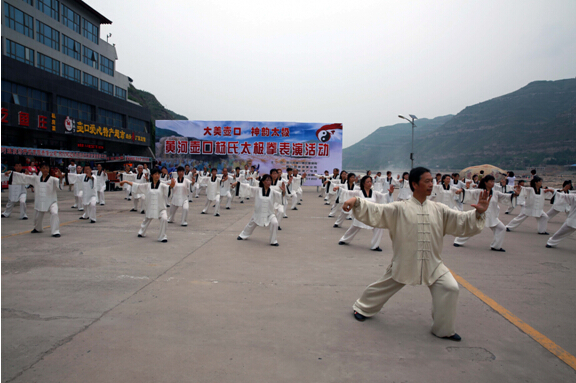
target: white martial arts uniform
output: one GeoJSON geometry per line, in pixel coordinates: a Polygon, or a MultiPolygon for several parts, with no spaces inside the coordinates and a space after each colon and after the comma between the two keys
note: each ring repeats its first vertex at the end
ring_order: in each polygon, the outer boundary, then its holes
{"type": "Polygon", "coordinates": [[[214,178],[211,176],[199,176],[199,183],[206,185],[206,189],[207,199],[204,207],[201,214],[206,214],[211,204],[214,203],[215,207],[214,215],[219,217],[220,203],[220,183],[222,176],[218,175],[214,178]]]}
{"type": "Polygon", "coordinates": [[[454,197],[459,195],[455,195],[455,191],[460,190],[451,183],[447,186],[443,183],[433,186],[433,193],[435,194],[434,201],[441,203],[447,206],[452,209],[456,209],[455,202],[456,202],[454,197]]]}
{"type": "Polygon", "coordinates": [[[160,219],[160,232],[158,237],[158,241],[162,241],[167,240],[166,232],[168,219],[167,214],[166,200],[170,192],[170,186],[167,184],[159,181],[155,186],[152,182],[138,183],[134,183],[132,189],[134,193],[144,195],[143,202],[145,206],[146,217],[142,223],[138,235],[144,237],[146,236],[146,232],[150,223],[154,219],[160,219]]]}
{"type": "Polygon", "coordinates": [[[192,187],[192,191],[195,198],[199,198],[199,196],[200,186],[198,181],[200,176],[199,172],[194,172],[196,173],[192,173],[191,179],[192,177],[194,179],[194,183],[192,187]]]}
{"type": "Polygon", "coordinates": [[[270,226],[270,244],[277,244],[277,232],[279,225],[275,211],[276,210],[275,206],[282,204],[282,193],[271,188],[268,191],[267,195],[264,194],[264,188],[257,187],[253,187],[243,184],[239,184],[242,189],[241,192],[250,192],[255,201],[254,212],[248,224],[240,234],[239,237],[244,240],[250,237],[257,226],[263,227],[270,226]]]}
{"type": "Polygon", "coordinates": [[[226,180],[223,180],[223,176],[220,182],[220,198],[226,198],[227,200],[226,199],[225,209],[230,209],[232,200],[231,183],[233,179],[231,175],[229,173],[228,176],[226,180]]]}
{"type": "Polygon", "coordinates": [[[240,201],[240,203],[243,203],[243,198],[245,197],[241,194],[241,190],[240,185],[245,179],[244,175],[239,170],[238,174],[234,173],[233,176],[234,182],[238,182],[237,183],[236,187],[232,190],[233,196],[234,197],[238,197],[240,201]]]}
{"type": "Polygon", "coordinates": [[[101,205],[105,205],[105,195],[104,195],[106,187],[106,182],[108,179],[107,172],[103,170],[102,171],[98,171],[92,172],[92,176],[94,176],[96,181],[95,186],[97,194],[97,202],[101,205]]]}
{"type": "MultiPolygon", "coordinates": [[[[464,192],[460,194],[456,194],[453,196],[454,202],[454,207],[456,210],[463,211],[463,203],[465,195],[465,191],[464,192]]],[[[456,188],[457,189],[461,189],[465,190],[466,189],[466,184],[462,181],[458,181],[452,180],[451,182],[451,186],[456,188]]]]}
{"type": "MultiPolygon", "coordinates": [[[[490,248],[497,250],[502,249],[506,231],[506,227],[499,219],[499,214],[500,210],[499,203],[502,203],[508,206],[511,206],[512,194],[504,193],[492,190],[492,197],[490,201],[489,206],[485,214],[486,218],[485,219],[486,222],[485,227],[489,227],[493,232],[494,236],[490,248]]],[[[465,203],[475,204],[478,203],[479,198],[484,189],[472,189],[466,191],[465,203]]],[[[455,244],[463,246],[470,237],[457,237],[454,241],[455,244]]]]}
{"type": "MultiPolygon", "coordinates": [[[[135,182],[136,180],[136,174],[131,171],[127,172],[122,172],[118,173],[120,177],[119,176],[120,181],[126,181],[135,182]]],[[[132,199],[131,190],[131,185],[127,183],[123,184],[123,188],[125,191],[125,199],[130,200],[132,199]]]]}
{"type": "Polygon", "coordinates": [[[547,245],[553,247],[557,246],[563,239],[569,236],[576,231],[576,193],[569,192],[571,193],[569,194],[560,193],[556,195],[556,198],[562,202],[560,203],[567,203],[570,207],[570,211],[566,220],[557,232],[551,237],[547,240],[547,245]]]}
{"type": "Polygon", "coordinates": [[[548,218],[547,214],[543,211],[545,196],[547,194],[551,195],[553,193],[542,193],[542,187],[537,195],[535,191],[532,187],[522,187],[522,190],[519,195],[525,197],[525,204],[522,208],[521,213],[505,226],[508,231],[516,228],[525,220],[529,217],[533,217],[536,218],[538,225],[538,233],[542,234],[546,233],[548,218]]]}
{"type": "Polygon", "coordinates": [[[72,208],[77,208],[79,212],[84,210],[82,201],[83,193],[80,183],[81,182],[80,178],[76,177],[74,177],[78,174],[76,172],[72,173],[67,173],[72,175],[68,181],[66,182],[70,185],[75,185],[77,182],[79,185],[73,188],[74,192],[75,202],[72,208]]]}
{"type": "Polygon", "coordinates": [[[69,183],[74,183],[78,189],[82,189],[82,193],[81,202],[83,207],[84,213],[80,219],[87,219],[89,218],[92,222],[96,222],[96,206],[97,196],[96,181],[95,177],[91,179],[85,174],[67,174],[66,177],[69,183]],[[69,181],[73,180],[73,182],[69,181]]]}
{"type": "Polygon", "coordinates": [[[333,227],[340,227],[345,219],[353,219],[352,212],[345,212],[342,208],[343,203],[348,199],[351,198],[350,192],[357,190],[359,191],[360,189],[358,185],[354,183],[350,184],[351,183],[347,182],[338,186],[338,195],[335,201],[334,207],[331,212],[333,217],[338,211],[339,214],[335,223],[333,227]],[[334,214],[332,214],[333,210],[334,214]]]}
{"type": "MultiPolygon", "coordinates": [[[[286,216],[285,213],[285,205],[286,195],[282,195],[279,203],[274,203],[274,209],[275,209],[278,226],[281,231],[281,223],[282,219],[286,216]]],[[[278,192],[282,194],[282,191],[280,187],[281,184],[285,184],[284,185],[285,190],[287,182],[284,181],[285,180],[278,178],[275,184],[273,180],[270,188],[273,190],[278,192]]]]}
{"type": "MultiPolygon", "coordinates": [[[[160,177],[160,181],[164,183],[168,183],[171,181],[172,177],[173,176],[169,173],[167,173],[165,174],[161,173],[160,177]]],[[[172,193],[169,193],[171,194],[167,197],[166,204],[167,202],[167,207],[170,207],[171,205],[172,193]]],[[[172,174],[174,174],[175,173],[177,178],[177,172],[173,172],[172,174]]]]}
{"type": "Polygon", "coordinates": [[[393,184],[394,186],[399,188],[400,190],[397,199],[399,201],[405,200],[409,200],[412,196],[412,192],[410,188],[409,182],[408,180],[400,179],[395,179],[393,184]]]}
{"type": "Polygon", "coordinates": [[[569,192],[564,192],[561,188],[555,191],[553,196],[551,200],[552,206],[548,212],[546,213],[549,217],[549,221],[559,213],[562,212],[566,213],[567,216],[570,211],[570,205],[563,199],[557,199],[555,195],[562,194],[569,194],[569,192]]]}
{"type": "Polygon", "coordinates": [[[168,222],[174,222],[175,215],[179,207],[182,207],[181,226],[187,226],[187,217],[189,209],[189,199],[188,201],[190,190],[191,190],[192,182],[184,176],[182,179],[176,177],[176,182],[174,187],[172,190],[172,197],[171,204],[169,212],[168,222]]]}
{"type": "Polygon", "coordinates": [[[12,181],[12,185],[30,185],[34,187],[35,193],[35,206],[34,229],[39,232],[43,232],[42,225],[42,221],[45,213],[49,211],[51,215],[50,221],[51,229],[51,235],[60,234],[59,227],[59,222],[57,198],[57,189],[62,190],[59,178],[49,176],[45,177],[42,176],[28,175],[17,173],[10,173],[14,175],[12,181]]]}
{"type": "Polygon", "coordinates": [[[5,217],[9,217],[16,203],[19,203],[20,207],[20,219],[27,219],[26,206],[27,190],[26,190],[29,185],[13,185],[12,182],[14,170],[8,177],[2,174],[1,179],[3,182],[8,181],[9,185],[8,190],[9,188],[8,202],[7,202],[5,211],[1,214],[5,217]]]}
{"type": "MultiPolygon", "coordinates": [[[[358,232],[362,229],[372,230],[373,232],[370,248],[372,250],[378,249],[379,247],[383,232],[383,229],[369,226],[355,219],[350,227],[340,239],[339,242],[350,243],[358,232]]],[[[355,190],[347,192],[347,198],[355,197],[367,200],[375,203],[386,204],[386,198],[384,194],[370,189],[368,195],[365,190],[355,190]]]]}
{"type": "Polygon", "coordinates": [[[389,229],[389,234],[393,244],[393,259],[384,276],[367,287],[360,299],[353,305],[353,309],[364,316],[370,317],[376,315],[387,301],[405,285],[428,285],[432,295],[432,333],[440,337],[448,337],[455,334],[456,307],[459,290],[457,282],[442,261],[441,255],[444,235],[471,236],[480,233],[484,226],[485,216],[474,211],[460,212],[438,203],[426,199],[423,204],[414,198],[387,204],[377,204],[358,198],[353,209],[354,215],[359,221],[376,228],[389,229]]]}
{"type": "Polygon", "coordinates": [[[339,176],[333,177],[332,175],[330,179],[328,182],[329,186],[328,187],[328,194],[326,199],[325,197],[325,205],[330,205],[330,206],[334,205],[336,198],[337,191],[333,190],[336,186],[340,186],[341,179],[339,176]]]}
{"type": "MultiPolygon", "coordinates": [[[[192,182],[193,177],[193,173],[190,171],[189,170],[187,174],[185,171],[184,178],[185,178],[192,182]]],[[[192,202],[193,200],[193,185],[189,190],[188,196],[187,197],[189,202],[192,202]]],[[[178,178],[177,176],[173,178],[178,178]]]]}

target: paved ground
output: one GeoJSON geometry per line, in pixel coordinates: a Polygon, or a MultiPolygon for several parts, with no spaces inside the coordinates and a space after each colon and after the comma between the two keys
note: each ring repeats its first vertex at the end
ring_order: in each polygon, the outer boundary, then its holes
{"type": "MultiPolygon", "coordinates": [[[[400,382],[576,382],[575,371],[464,288],[459,295],[457,330],[465,339],[459,343],[436,339],[430,333],[430,297],[427,287],[404,287],[376,317],[361,324],[353,319],[350,308],[367,284],[382,276],[391,258],[390,239],[384,235],[381,253],[368,251],[370,233],[363,230],[349,246],[336,245],[345,228],[336,230],[313,186],[305,189],[303,205],[282,223],[278,248],[268,246],[268,230],[257,229],[248,242],[235,239],[251,216],[252,204],[233,203],[232,210],[222,210],[221,217],[199,215],[203,198],[193,201],[187,228],[170,224],[167,244],[156,242],[158,222],[152,223],[147,239],[135,237],[142,215],[127,212],[131,206],[120,192],[107,193],[107,206],[98,208],[98,223],[78,221],[79,213],[72,209],[72,192],[59,193],[62,238],[51,238],[49,232],[30,234],[33,220],[21,221],[14,216],[2,220],[2,382],[318,382],[371,381],[400,382]]],[[[576,287],[576,236],[572,236],[555,249],[544,248],[547,237],[537,235],[533,218],[505,238],[506,253],[489,252],[492,233],[488,228],[461,248],[452,247],[452,236],[445,239],[444,260],[453,271],[569,353],[576,356],[576,287]]],[[[565,217],[558,215],[549,225],[548,232],[557,231],[565,217]]],[[[507,224],[518,212],[501,216],[507,224]]],[[[29,216],[33,218],[33,203],[29,197],[29,216]]],[[[2,192],[2,206],[8,196],[2,192]]]]}

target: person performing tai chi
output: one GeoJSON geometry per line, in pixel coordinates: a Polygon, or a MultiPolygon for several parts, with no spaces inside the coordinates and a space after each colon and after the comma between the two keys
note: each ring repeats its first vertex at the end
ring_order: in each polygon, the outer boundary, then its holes
{"type": "Polygon", "coordinates": [[[66,182],[75,184],[75,188],[81,189],[82,193],[81,202],[83,207],[84,213],[79,219],[83,220],[86,219],[90,219],[91,224],[96,222],[96,202],[97,198],[96,179],[92,174],[90,165],[85,165],[83,173],[73,174],[66,174],[66,182]]]}
{"type": "MultiPolygon", "coordinates": [[[[80,184],[73,188],[74,194],[74,204],[71,208],[77,208],[79,212],[84,210],[82,201],[83,193],[82,188],[80,182],[80,178],[76,177],[71,177],[70,181],[66,181],[68,185],[74,186],[77,181],[80,184]]],[[[77,165],[75,173],[69,173],[67,174],[77,175],[82,174],[83,169],[81,165],[77,165]]]]}
{"type": "Polygon", "coordinates": [[[452,173],[452,186],[462,191],[453,196],[454,202],[454,208],[459,211],[463,211],[463,202],[465,197],[465,193],[466,185],[463,181],[460,181],[460,177],[459,173],[452,173]]]}
{"type": "Polygon", "coordinates": [[[290,185],[290,181],[286,182],[286,181],[280,178],[279,174],[278,169],[270,169],[271,183],[271,189],[282,193],[282,197],[279,204],[277,203],[274,204],[274,209],[278,223],[278,230],[282,230],[281,226],[281,222],[284,217],[286,217],[285,211],[285,207],[286,191],[289,185],[290,185]]]}
{"type": "MultiPolygon", "coordinates": [[[[13,173],[12,185],[31,185],[35,191],[35,205],[34,228],[31,233],[39,233],[43,231],[42,225],[43,217],[46,212],[50,212],[50,216],[51,235],[54,237],[60,237],[58,209],[57,196],[57,189],[62,190],[61,181],[64,176],[58,168],[57,173],[57,177],[50,176],[50,166],[45,163],[40,166],[40,175],[27,175],[19,173],[13,173]]],[[[10,176],[13,172],[7,171],[5,176],[10,176]]]]}
{"type": "MultiPolygon", "coordinates": [[[[383,232],[383,229],[369,226],[355,219],[350,227],[340,239],[338,243],[340,245],[345,245],[351,242],[357,233],[362,229],[372,230],[373,234],[370,249],[373,251],[381,251],[380,244],[383,232]]],[[[367,201],[383,204],[387,203],[386,195],[383,193],[372,190],[372,177],[367,175],[360,180],[360,190],[354,191],[348,191],[347,194],[349,198],[354,197],[364,199],[367,201]]],[[[391,189],[393,193],[393,185],[391,189]]]]}
{"type": "Polygon", "coordinates": [[[228,173],[227,168],[223,168],[222,173],[222,177],[220,181],[220,198],[226,198],[225,209],[230,210],[232,200],[231,185],[233,181],[231,176],[228,173]]]}
{"type": "Polygon", "coordinates": [[[429,287],[432,297],[432,334],[440,338],[460,341],[461,337],[455,331],[456,308],[459,290],[458,284],[448,268],[442,263],[443,236],[448,235],[466,237],[479,234],[485,225],[485,212],[489,205],[490,199],[486,190],[480,195],[478,204],[472,205],[476,210],[461,212],[427,199],[432,192],[433,185],[432,176],[427,168],[418,167],[411,170],[408,178],[413,195],[408,201],[400,201],[387,204],[376,204],[354,196],[344,203],[344,211],[353,211],[356,219],[363,223],[376,228],[388,229],[393,245],[393,256],[392,261],[383,277],[368,286],[353,306],[353,315],[359,322],[377,314],[386,302],[405,285],[425,285],[429,287]]]}
{"type": "Polygon", "coordinates": [[[146,183],[150,181],[149,176],[143,172],[143,165],[138,165],[137,169],[137,173],[134,177],[134,180],[127,183],[129,186],[130,184],[132,198],[133,198],[134,207],[129,211],[134,212],[140,212],[141,214],[145,214],[145,193],[136,193],[134,189],[134,184],[142,184],[146,183]]]}
{"type": "Polygon", "coordinates": [[[235,173],[233,175],[233,184],[237,184],[236,185],[233,189],[233,195],[234,197],[238,197],[240,201],[240,203],[244,203],[243,198],[245,197],[239,192],[241,191],[240,184],[241,183],[243,182],[245,178],[243,173],[241,172],[240,167],[236,167],[235,169],[235,173]]]}
{"type": "Polygon", "coordinates": [[[101,206],[105,205],[105,198],[104,193],[106,189],[106,182],[108,179],[107,172],[103,170],[102,164],[97,164],[97,172],[92,175],[96,178],[96,183],[95,187],[97,192],[97,201],[101,206]]]}
{"type": "Polygon", "coordinates": [[[280,183],[279,187],[280,191],[275,190],[271,187],[272,179],[270,175],[264,174],[260,179],[258,187],[253,187],[245,184],[239,183],[234,184],[233,187],[237,184],[242,188],[250,192],[255,201],[254,208],[254,212],[249,222],[237,238],[239,240],[246,240],[251,236],[256,226],[265,227],[270,226],[270,246],[279,246],[277,239],[277,231],[279,227],[277,216],[275,212],[277,206],[282,204],[282,200],[285,189],[284,183],[280,183]]]}
{"type": "Polygon", "coordinates": [[[303,194],[302,187],[303,182],[306,177],[306,172],[301,175],[298,174],[298,169],[294,167],[292,177],[291,191],[291,195],[292,201],[291,210],[298,210],[297,205],[301,205],[302,195],[303,194]]]}
{"type": "MultiPolygon", "coordinates": [[[[136,180],[136,176],[134,172],[131,170],[130,165],[126,164],[125,163],[124,171],[115,171],[115,172],[119,177],[120,180],[129,181],[133,182],[136,180]]],[[[125,191],[125,200],[131,200],[131,186],[127,183],[125,183],[123,187],[125,191]]]]}
{"type": "Polygon", "coordinates": [[[214,216],[219,217],[220,205],[220,183],[222,176],[217,174],[217,169],[212,167],[211,172],[211,176],[200,176],[198,183],[206,185],[206,189],[207,199],[204,207],[201,214],[206,214],[211,204],[215,204],[214,216]]]}
{"type": "Polygon", "coordinates": [[[546,232],[548,220],[548,215],[543,210],[545,197],[545,193],[553,193],[554,189],[543,189],[542,186],[543,180],[539,176],[535,176],[530,182],[530,187],[526,187],[516,186],[515,196],[525,197],[525,203],[519,215],[509,222],[505,230],[509,232],[518,227],[529,217],[533,217],[537,220],[538,226],[538,234],[543,235],[550,235],[546,232]]]}
{"type": "Polygon", "coordinates": [[[168,219],[167,212],[166,200],[175,184],[177,180],[173,179],[167,183],[162,183],[160,180],[160,171],[156,168],[151,171],[151,182],[139,183],[128,181],[121,181],[120,184],[127,183],[131,184],[133,193],[144,195],[143,202],[146,206],[145,211],[146,216],[142,223],[137,237],[145,237],[150,223],[153,219],[159,219],[160,223],[160,230],[158,238],[158,242],[167,242],[168,238],[166,234],[167,224],[168,219]]]}
{"type": "Polygon", "coordinates": [[[556,190],[550,202],[552,206],[548,212],[546,213],[549,217],[549,221],[559,213],[564,211],[568,215],[571,209],[569,204],[565,200],[561,199],[556,199],[556,197],[559,193],[570,194],[570,190],[573,190],[572,184],[572,180],[565,180],[561,189],[556,190]]]}
{"type": "Polygon", "coordinates": [[[394,180],[394,182],[392,185],[399,189],[399,193],[397,199],[399,201],[406,200],[410,200],[412,196],[411,186],[409,182],[409,174],[408,172],[404,172],[401,179],[394,180]]]}
{"type": "MultiPolygon", "coordinates": [[[[495,177],[491,175],[486,175],[481,180],[477,188],[468,190],[466,194],[466,201],[467,203],[471,201],[477,202],[483,191],[487,191],[491,197],[489,206],[486,212],[485,227],[489,227],[493,232],[494,236],[490,247],[492,251],[506,252],[502,247],[506,231],[506,226],[498,219],[500,210],[499,203],[502,203],[509,206],[512,202],[513,195],[507,193],[496,191],[494,189],[495,177]]],[[[470,237],[456,237],[453,246],[458,247],[463,246],[470,237]]]]}
{"type": "Polygon", "coordinates": [[[459,188],[457,184],[452,183],[450,175],[446,174],[442,176],[441,183],[433,186],[433,194],[435,194],[434,200],[438,203],[442,203],[450,208],[458,210],[456,207],[456,201],[455,197],[463,192],[463,189],[459,188]]]}
{"type": "MultiPolygon", "coordinates": [[[[341,197],[344,189],[347,184],[348,174],[346,170],[342,170],[340,174],[340,185],[335,187],[336,193],[336,197],[334,205],[332,205],[331,210],[328,216],[330,218],[334,217],[337,212],[341,212],[341,208],[343,203],[345,199],[341,197]]],[[[354,183],[352,183],[352,188],[354,188],[354,183]]]]}
{"type": "MultiPolygon", "coordinates": [[[[185,170],[181,165],[177,169],[177,174],[176,181],[173,187],[172,194],[172,203],[169,212],[168,223],[173,223],[174,221],[177,210],[181,207],[182,209],[181,226],[187,226],[187,217],[189,209],[189,194],[194,181],[192,181],[185,176],[185,170]]],[[[166,181],[163,183],[171,183],[171,181],[166,181]]]]}
{"type": "Polygon", "coordinates": [[[333,226],[335,229],[341,226],[345,219],[352,220],[352,213],[346,212],[342,209],[343,204],[346,200],[350,198],[347,194],[355,190],[360,190],[360,187],[355,183],[356,179],[355,173],[350,173],[341,179],[344,183],[334,187],[338,195],[335,201],[335,208],[333,209],[334,213],[339,212],[337,219],[333,226]]]}
{"type": "MultiPolygon", "coordinates": [[[[26,190],[29,185],[12,185],[13,174],[12,173],[9,177],[2,173],[2,182],[8,181],[9,186],[8,187],[9,191],[8,200],[5,211],[2,214],[2,218],[6,218],[10,217],[12,210],[16,203],[19,203],[20,207],[20,220],[27,220],[28,218],[26,211],[26,206],[27,190],[26,190]]],[[[16,162],[13,173],[25,173],[27,175],[31,174],[22,168],[22,164],[16,162]]]]}
{"type": "Polygon", "coordinates": [[[557,232],[551,237],[547,240],[546,248],[550,248],[555,247],[565,238],[569,236],[576,231],[576,194],[571,192],[570,194],[560,193],[555,196],[562,202],[569,205],[570,211],[566,220],[557,232]]]}

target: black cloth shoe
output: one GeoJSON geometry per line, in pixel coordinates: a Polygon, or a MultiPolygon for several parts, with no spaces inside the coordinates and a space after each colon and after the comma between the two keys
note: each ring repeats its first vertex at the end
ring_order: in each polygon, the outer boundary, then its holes
{"type": "Polygon", "coordinates": [[[297,210],[299,209],[295,207],[290,210],[297,210]]]}
{"type": "Polygon", "coordinates": [[[95,220],[91,220],[90,223],[96,223],[96,221],[95,220]]]}
{"type": "Polygon", "coordinates": [[[494,248],[491,248],[492,251],[504,252],[506,251],[502,248],[498,249],[494,248]]]}
{"type": "Polygon", "coordinates": [[[548,245],[547,243],[545,247],[548,248],[552,248],[552,246],[548,245]]]}
{"type": "Polygon", "coordinates": [[[361,322],[365,321],[367,318],[367,317],[361,314],[356,311],[353,311],[353,315],[355,319],[361,322]]]}
{"type": "Polygon", "coordinates": [[[354,220],[351,218],[347,218],[347,220],[354,220]]]}
{"type": "Polygon", "coordinates": [[[339,240],[338,245],[346,245],[346,243],[342,241],[340,241],[339,240]]]}
{"type": "Polygon", "coordinates": [[[165,243],[169,241],[166,239],[164,239],[160,242],[165,243]]]}
{"type": "Polygon", "coordinates": [[[382,249],[379,247],[375,248],[377,249],[370,249],[373,251],[382,252],[382,249]]]}
{"type": "Polygon", "coordinates": [[[230,207],[226,207],[226,210],[230,210],[230,207]]]}
{"type": "Polygon", "coordinates": [[[28,220],[28,217],[23,217],[22,220],[28,220]]]}
{"type": "Polygon", "coordinates": [[[202,211],[201,214],[206,214],[206,212],[202,211]]]}
{"type": "Polygon", "coordinates": [[[462,340],[461,336],[459,336],[456,332],[454,335],[447,337],[440,337],[434,334],[433,335],[437,337],[437,338],[449,340],[460,342],[462,340]]]}
{"type": "Polygon", "coordinates": [[[243,202],[245,201],[240,201],[241,204],[245,203],[243,202]]]}
{"type": "Polygon", "coordinates": [[[33,233],[40,233],[40,231],[38,231],[35,229],[34,229],[30,232],[33,233]]]}
{"type": "Polygon", "coordinates": [[[541,233],[537,233],[540,235],[549,235],[549,233],[548,232],[545,232],[541,233]]]}
{"type": "Polygon", "coordinates": [[[510,232],[512,231],[508,228],[506,228],[507,233],[508,232],[510,232]]]}
{"type": "Polygon", "coordinates": [[[334,228],[338,228],[339,226],[336,224],[333,225],[334,228]]]}
{"type": "Polygon", "coordinates": [[[59,234],[55,234],[53,235],[52,236],[52,237],[56,237],[57,238],[62,236],[59,234]]]}
{"type": "Polygon", "coordinates": [[[145,214],[145,213],[144,209],[141,213],[141,214],[145,214]]]}
{"type": "Polygon", "coordinates": [[[297,204],[298,205],[302,205],[299,201],[297,204]]]}
{"type": "Polygon", "coordinates": [[[3,214],[0,216],[3,218],[9,218],[3,214]]]}
{"type": "Polygon", "coordinates": [[[453,246],[455,247],[459,247],[462,246],[456,243],[454,243],[453,246]]]}
{"type": "Polygon", "coordinates": [[[133,208],[133,209],[130,210],[130,212],[136,212],[137,210],[133,208]]]}
{"type": "Polygon", "coordinates": [[[216,217],[219,217],[221,215],[219,214],[215,214],[216,217]]]}
{"type": "Polygon", "coordinates": [[[278,225],[278,230],[282,230],[283,229],[279,226],[278,225]]]}
{"type": "Polygon", "coordinates": [[[273,246],[277,247],[280,245],[277,243],[272,244],[270,245],[273,246]]]}
{"type": "Polygon", "coordinates": [[[139,239],[140,238],[142,238],[144,237],[140,234],[138,234],[139,239]]]}
{"type": "Polygon", "coordinates": [[[505,214],[509,214],[509,212],[505,212],[505,214]]]}
{"type": "Polygon", "coordinates": [[[82,216],[80,216],[79,219],[82,220],[88,219],[89,218],[85,218],[82,216]]]}
{"type": "Polygon", "coordinates": [[[239,235],[237,238],[237,240],[243,240],[243,237],[242,239],[239,235]]]}

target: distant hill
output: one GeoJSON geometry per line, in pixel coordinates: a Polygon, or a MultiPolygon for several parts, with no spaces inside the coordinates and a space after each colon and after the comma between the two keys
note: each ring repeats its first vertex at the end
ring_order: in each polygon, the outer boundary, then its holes
{"type": "MultiPolygon", "coordinates": [[[[488,163],[504,168],[515,169],[541,165],[562,165],[576,162],[576,78],[556,81],[536,81],[514,92],[466,108],[440,125],[424,129],[415,128],[415,164],[436,168],[462,168],[472,165],[488,163]]],[[[410,139],[406,133],[401,137],[377,135],[378,131],[388,131],[395,126],[379,128],[376,132],[354,145],[344,150],[344,167],[361,169],[368,168],[409,167],[410,139]],[[392,146],[401,150],[386,150],[392,146]],[[382,154],[378,155],[378,146],[382,154]]],[[[406,123],[400,128],[410,131],[410,124],[406,123]]],[[[416,124],[420,126],[423,120],[417,120],[416,124]]]]}
{"type": "Polygon", "coordinates": [[[157,99],[154,95],[146,91],[140,90],[136,88],[131,84],[130,84],[128,92],[128,97],[129,99],[137,102],[151,111],[152,120],[188,120],[187,117],[176,113],[170,110],[165,108],[157,99]]]}
{"type": "MultiPolygon", "coordinates": [[[[371,134],[359,142],[347,148],[343,149],[343,168],[360,170],[376,168],[403,168],[410,167],[410,163],[409,154],[411,150],[412,136],[412,128],[410,123],[399,123],[394,125],[381,127],[371,134]]],[[[415,137],[426,135],[434,131],[454,117],[453,114],[432,119],[423,118],[415,121],[416,127],[414,130],[415,137]]]]}

